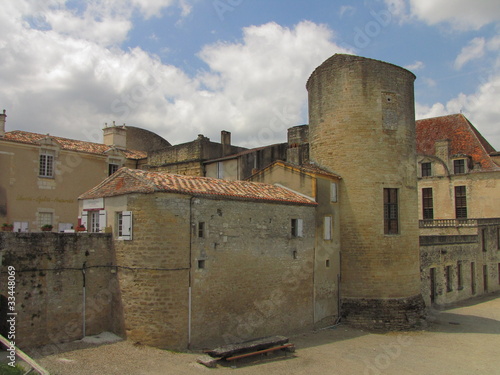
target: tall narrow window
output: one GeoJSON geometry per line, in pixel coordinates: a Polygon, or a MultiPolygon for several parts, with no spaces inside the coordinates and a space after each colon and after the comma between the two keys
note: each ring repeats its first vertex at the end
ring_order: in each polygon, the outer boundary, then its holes
{"type": "Polygon", "coordinates": [[[384,234],[399,234],[398,221],[398,189],[392,188],[384,188],[384,234]]]}
{"type": "Polygon", "coordinates": [[[117,235],[118,239],[123,240],[132,240],[132,211],[122,211],[117,213],[116,217],[117,235]]]}
{"type": "Polygon", "coordinates": [[[474,294],[476,293],[476,280],[475,263],[473,262],[471,262],[471,293],[474,294]]]}
{"type": "Polygon", "coordinates": [[[324,219],[324,240],[331,240],[332,238],[332,217],[330,216],[325,216],[324,219]]]}
{"type": "Polygon", "coordinates": [[[39,176],[42,177],[54,177],[54,151],[44,150],[40,153],[39,168],[39,176]]]}
{"type": "Polygon", "coordinates": [[[199,222],[198,225],[198,237],[200,238],[204,238],[205,236],[205,222],[199,222]]]}
{"type": "Polygon", "coordinates": [[[294,237],[303,237],[303,220],[301,219],[291,219],[291,236],[294,237]]]}
{"type": "Polygon", "coordinates": [[[488,290],[488,269],[487,265],[483,265],[483,284],[484,292],[487,292],[488,290]]]}
{"type": "Polygon", "coordinates": [[[330,192],[331,198],[331,202],[337,202],[338,199],[337,194],[337,183],[333,182],[331,184],[330,192]]]}
{"type": "Polygon", "coordinates": [[[459,261],[457,263],[457,273],[458,289],[461,290],[463,289],[463,276],[462,263],[463,262],[459,261]]]}
{"type": "Polygon", "coordinates": [[[217,178],[222,179],[224,178],[224,163],[222,162],[217,162],[216,167],[217,165],[217,178]]]}
{"type": "Polygon", "coordinates": [[[486,229],[482,228],[484,229],[481,229],[482,248],[482,251],[485,252],[487,251],[487,242],[486,229]]]}
{"type": "Polygon", "coordinates": [[[426,163],[421,163],[421,176],[424,177],[428,177],[432,175],[431,167],[431,163],[429,162],[424,162],[426,163]]]}
{"type": "Polygon", "coordinates": [[[451,292],[453,290],[452,285],[452,266],[449,265],[445,267],[446,285],[447,292],[451,292]]]}
{"type": "Polygon", "coordinates": [[[454,169],[454,174],[463,174],[466,172],[465,165],[465,159],[459,159],[453,161],[454,169]]]}
{"type": "Polygon", "coordinates": [[[432,219],[434,218],[433,213],[433,193],[432,188],[423,188],[422,191],[422,199],[423,215],[423,219],[432,219]]]}
{"type": "Polygon", "coordinates": [[[467,206],[466,191],[466,187],[464,186],[455,186],[455,203],[456,217],[457,219],[462,218],[467,218],[467,206]]]}

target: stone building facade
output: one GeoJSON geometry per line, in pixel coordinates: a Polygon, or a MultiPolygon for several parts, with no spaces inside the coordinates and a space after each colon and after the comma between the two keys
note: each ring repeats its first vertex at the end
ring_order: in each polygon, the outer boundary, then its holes
{"type": "Polygon", "coordinates": [[[18,130],[6,131],[6,116],[5,111],[0,117],[0,223],[13,224],[15,232],[39,232],[42,225],[53,225],[53,231],[60,232],[78,225],[78,205],[76,197],[97,184],[120,167],[140,168],[146,160],[147,152],[143,150],[127,148],[127,146],[144,147],[149,150],[170,145],[167,141],[153,133],[138,128],[113,125],[103,129],[104,143],[98,143],[69,139],[50,135],[27,132],[18,130]]]}
{"type": "Polygon", "coordinates": [[[314,326],[313,296],[314,286],[315,201],[278,186],[238,181],[232,182],[214,179],[126,169],[123,168],[95,188],[81,196],[81,210],[86,200],[103,199],[108,225],[114,233],[116,257],[123,309],[125,333],[132,340],[157,347],[178,349],[199,348],[276,334],[283,334],[310,329],[314,326]],[[128,221],[124,220],[125,215],[134,219],[128,221]]]}

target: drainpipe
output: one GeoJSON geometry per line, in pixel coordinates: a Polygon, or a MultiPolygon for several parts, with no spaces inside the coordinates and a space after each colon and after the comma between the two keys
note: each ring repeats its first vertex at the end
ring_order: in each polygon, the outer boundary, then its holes
{"type": "Polygon", "coordinates": [[[192,208],[194,196],[191,195],[189,205],[189,273],[188,278],[189,276],[188,295],[188,350],[191,346],[191,341],[192,307],[192,255],[192,218],[193,220],[192,213],[192,208]]]}
{"type": "Polygon", "coordinates": [[[83,338],[85,338],[86,334],[86,262],[84,262],[82,268],[83,288],[83,298],[82,307],[83,325],[82,329],[83,333],[83,338]]]}

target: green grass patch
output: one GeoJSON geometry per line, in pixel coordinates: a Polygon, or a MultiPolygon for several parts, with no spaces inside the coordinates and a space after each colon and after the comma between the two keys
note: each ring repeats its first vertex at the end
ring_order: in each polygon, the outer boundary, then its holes
{"type": "Polygon", "coordinates": [[[26,371],[21,368],[20,366],[16,365],[16,367],[9,366],[9,365],[4,363],[0,363],[0,374],[3,375],[24,375],[26,371]]]}

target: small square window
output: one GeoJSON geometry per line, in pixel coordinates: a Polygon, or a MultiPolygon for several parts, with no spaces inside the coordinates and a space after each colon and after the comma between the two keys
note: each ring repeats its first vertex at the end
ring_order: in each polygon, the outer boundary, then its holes
{"type": "Polygon", "coordinates": [[[425,163],[421,163],[421,176],[424,177],[428,177],[432,175],[431,164],[430,162],[423,162],[425,163]]]}
{"type": "Polygon", "coordinates": [[[205,260],[201,260],[201,259],[197,261],[198,265],[198,269],[205,269],[205,260]]]}
{"type": "Polygon", "coordinates": [[[453,161],[454,169],[454,174],[462,174],[466,173],[465,160],[466,159],[458,159],[453,161]]]}

